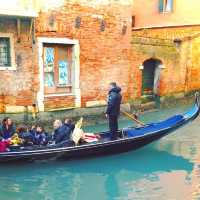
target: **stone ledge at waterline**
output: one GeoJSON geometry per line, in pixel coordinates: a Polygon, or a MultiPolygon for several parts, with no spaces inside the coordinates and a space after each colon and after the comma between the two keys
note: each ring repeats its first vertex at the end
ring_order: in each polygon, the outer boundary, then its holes
{"type": "Polygon", "coordinates": [[[195,92],[200,92],[200,91],[190,91],[192,92],[184,93],[182,92],[178,93],[165,96],[161,97],[160,98],[160,108],[173,107],[178,106],[179,104],[183,105],[181,104],[190,104],[194,102],[195,96],[195,92]]]}
{"type": "MultiPolygon", "coordinates": [[[[101,123],[101,120],[105,119],[105,112],[106,106],[98,106],[98,107],[78,108],[64,109],[60,109],[62,110],[57,109],[53,111],[50,111],[37,113],[37,117],[35,120],[37,122],[46,123],[44,124],[53,122],[53,120],[58,119],[63,119],[68,117],[76,120],[80,118],[80,117],[84,117],[85,121],[89,124],[92,124],[101,123]]],[[[7,116],[11,117],[16,123],[25,123],[29,124],[34,123],[34,121],[33,117],[31,112],[24,112],[22,113],[10,113],[0,114],[0,120],[7,116]]],[[[121,109],[125,111],[129,112],[131,111],[131,107],[129,103],[127,103],[121,105],[121,109]]]]}
{"type": "MultiPolygon", "coordinates": [[[[23,123],[30,124],[38,121],[45,124],[50,124],[56,119],[63,119],[67,117],[71,118],[75,120],[79,119],[80,117],[84,117],[84,122],[87,124],[97,124],[106,121],[104,113],[106,108],[106,106],[101,105],[103,106],[96,106],[85,108],[81,108],[61,109],[57,109],[50,111],[43,112],[37,113],[37,119],[33,120],[32,114],[28,108],[28,112],[14,113],[10,113],[0,114],[0,120],[7,116],[11,117],[16,123],[23,123]]],[[[184,94],[175,94],[168,96],[160,97],[159,108],[174,107],[180,105],[193,103],[194,99],[194,92],[191,92],[193,93],[182,95],[184,94]]],[[[121,111],[122,110],[133,113],[137,112],[141,114],[145,111],[156,111],[154,110],[158,105],[159,104],[153,101],[143,103],[141,99],[137,99],[137,100],[130,101],[130,103],[123,104],[121,107],[121,111]]]]}

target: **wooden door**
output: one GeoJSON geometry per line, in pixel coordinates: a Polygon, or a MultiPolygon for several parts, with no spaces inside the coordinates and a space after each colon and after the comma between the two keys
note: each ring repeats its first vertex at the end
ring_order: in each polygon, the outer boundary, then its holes
{"type": "Polygon", "coordinates": [[[153,94],[154,82],[154,76],[156,64],[155,61],[151,60],[148,61],[144,63],[144,67],[142,77],[142,94],[145,95],[151,95],[153,94]]]}
{"type": "Polygon", "coordinates": [[[73,46],[71,45],[50,44],[45,44],[43,50],[44,71],[44,84],[45,94],[50,94],[67,93],[71,93],[72,85],[71,79],[72,57],[72,50],[73,46]]]}

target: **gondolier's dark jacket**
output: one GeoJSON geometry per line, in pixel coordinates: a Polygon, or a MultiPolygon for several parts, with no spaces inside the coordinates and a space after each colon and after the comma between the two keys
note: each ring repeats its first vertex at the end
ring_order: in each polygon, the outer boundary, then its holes
{"type": "Polygon", "coordinates": [[[121,89],[120,87],[116,87],[112,88],[109,92],[108,99],[108,103],[106,111],[106,115],[107,114],[111,116],[118,116],[120,113],[120,106],[122,98],[121,93],[120,95],[121,89]]]}

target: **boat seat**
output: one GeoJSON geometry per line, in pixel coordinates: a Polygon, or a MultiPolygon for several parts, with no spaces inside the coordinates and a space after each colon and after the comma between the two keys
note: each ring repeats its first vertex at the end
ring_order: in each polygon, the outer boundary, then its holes
{"type": "Polygon", "coordinates": [[[168,119],[161,122],[153,123],[149,124],[144,127],[134,128],[135,129],[131,128],[124,129],[125,134],[129,137],[137,136],[141,136],[149,133],[159,131],[159,130],[171,127],[183,121],[184,119],[182,115],[176,115],[168,119]]]}
{"type": "Polygon", "coordinates": [[[127,136],[126,129],[122,129],[120,132],[120,138],[125,138],[127,136]]]}
{"type": "MultiPolygon", "coordinates": [[[[121,132],[122,138],[124,138],[128,136],[127,131],[128,129],[131,129],[131,128],[124,128],[122,129],[122,132],[121,132]]],[[[132,129],[133,129],[133,128],[132,129]]]]}

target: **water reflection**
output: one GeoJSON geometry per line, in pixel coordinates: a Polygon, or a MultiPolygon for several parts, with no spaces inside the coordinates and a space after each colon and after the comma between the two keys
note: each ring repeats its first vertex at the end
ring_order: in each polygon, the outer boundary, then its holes
{"type": "Polygon", "coordinates": [[[193,164],[182,157],[172,155],[167,152],[158,151],[151,146],[150,146],[141,150],[120,155],[104,157],[95,159],[76,161],[71,161],[67,162],[63,161],[30,164],[15,166],[15,171],[13,171],[13,166],[1,166],[0,177],[1,177],[0,181],[1,189],[0,187],[1,197],[12,199],[22,199],[28,196],[35,199],[62,199],[66,198],[71,199],[83,199],[126,199],[126,197],[139,197],[143,193],[144,197],[149,190],[160,190],[159,185],[164,179],[166,183],[171,183],[173,176],[178,177],[184,180],[184,177],[191,172],[193,168],[193,164]],[[168,174],[172,175],[167,179],[168,174]],[[16,194],[19,198],[15,196],[16,194]]]}
{"type": "MultiPolygon", "coordinates": [[[[199,143],[200,139],[199,129],[200,119],[189,125],[162,139],[137,151],[111,156],[88,159],[71,161],[53,161],[32,163],[16,165],[0,165],[0,199],[19,200],[28,199],[41,200],[39,199],[52,200],[61,200],[65,199],[76,200],[90,199],[101,200],[111,200],[115,199],[120,200],[134,199],[138,200],[149,199],[158,200],[167,199],[185,200],[198,199],[200,195],[200,147],[199,143]]],[[[120,126],[127,126],[131,121],[123,121],[120,126]]],[[[159,117],[159,111],[153,115],[159,117]]],[[[102,127],[97,127],[97,129],[102,130],[103,124],[102,127]]],[[[164,115],[169,116],[169,111],[164,115]]],[[[87,129],[94,129],[90,127],[87,129]]]]}

